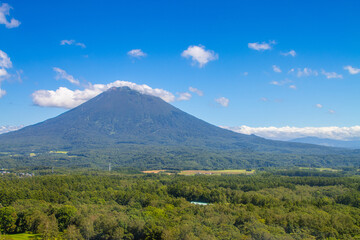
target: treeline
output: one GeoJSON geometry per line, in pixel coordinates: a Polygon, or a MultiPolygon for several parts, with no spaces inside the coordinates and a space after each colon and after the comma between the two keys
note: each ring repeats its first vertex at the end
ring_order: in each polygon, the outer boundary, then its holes
{"type": "Polygon", "coordinates": [[[360,239],[360,177],[317,177],[313,176],[293,177],[271,174],[263,174],[251,176],[187,176],[152,174],[140,175],[109,174],[92,172],[91,174],[50,175],[24,178],[13,176],[4,176],[0,178],[0,231],[5,234],[23,233],[27,232],[40,234],[43,239],[196,239],[360,239]],[[209,203],[205,206],[190,204],[191,200],[209,203]]]}
{"type": "MultiPolygon", "coordinates": [[[[330,154],[304,154],[300,152],[293,152],[289,150],[284,152],[260,151],[255,151],[248,149],[210,149],[203,147],[184,147],[155,145],[129,144],[124,143],[116,147],[104,145],[102,148],[90,148],[73,150],[69,149],[63,149],[68,154],[58,153],[50,153],[55,147],[41,149],[37,149],[33,152],[27,148],[22,149],[20,148],[4,153],[0,153],[0,168],[9,168],[42,166],[55,167],[68,167],[93,168],[95,167],[106,168],[110,161],[114,166],[126,167],[135,167],[142,170],[153,169],[166,169],[173,168],[181,170],[192,169],[237,169],[283,167],[323,167],[336,168],[343,167],[360,168],[360,153],[356,151],[340,151],[330,154]]],[[[0,151],[4,151],[5,148],[1,148],[0,151]]],[[[312,153],[308,149],[307,152],[312,153]]]]}

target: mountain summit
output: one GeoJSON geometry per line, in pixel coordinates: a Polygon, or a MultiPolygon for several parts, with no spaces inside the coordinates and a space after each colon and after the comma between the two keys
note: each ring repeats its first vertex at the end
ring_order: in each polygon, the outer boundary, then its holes
{"type": "Polygon", "coordinates": [[[181,166],[186,162],[185,167],[206,167],[210,168],[219,167],[270,166],[279,164],[286,159],[285,165],[291,164],[298,161],[310,161],[310,155],[316,155],[315,159],[323,159],[326,154],[338,155],[342,150],[307,144],[267,140],[253,135],[246,135],[237,133],[217,127],[186,113],[156,97],[140,93],[127,87],[120,88],[112,88],[81,105],[56,117],[34,125],[26,127],[17,131],[0,135],[0,151],[15,151],[43,153],[56,150],[69,151],[73,154],[94,163],[102,162],[106,159],[124,165],[136,165],[137,161],[142,166],[164,167],[181,166]]]}

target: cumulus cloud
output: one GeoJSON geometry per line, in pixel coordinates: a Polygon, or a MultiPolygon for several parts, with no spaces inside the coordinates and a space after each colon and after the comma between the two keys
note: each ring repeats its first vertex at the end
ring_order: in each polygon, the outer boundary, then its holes
{"type": "Polygon", "coordinates": [[[329,127],[304,127],[302,128],[286,126],[287,127],[251,127],[243,125],[244,126],[234,127],[221,126],[224,128],[236,132],[244,134],[254,134],[261,137],[278,140],[289,140],[297,138],[306,137],[310,137],[327,138],[341,140],[349,140],[360,137],[360,126],[346,127],[335,127],[337,126],[329,127]]]}
{"type": "Polygon", "coordinates": [[[75,79],[72,75],[68,74],[65,70],[55,67],[53,67],[53,70],[57,73],[55,78],[57,79],[55,80],[64,79],[68,81],[73,84],[77,85],[81,85],[80,84],[79,80],[75,79]]]}
{"type": "Polygon", "coordinates": [[[175,101],[175,96],[171,93],[165,90],[156,88],[154,89],[145,84],[141,85],[126,81],[122,81],[118,80],[108,84],[89,84],[89,86],[83,90],[71,90],[65,87],[61,87],[54,91],[52,90],[41,90],[35,91],[32,95],[32,99],[34,104],[39,106],[48,107],[53,107],[66,108],[68,109],[73,108],[87,101],[101,93],[113,87],[125,87],[125,86],[144,94],[151,95],[162,98],[165,102],[171,102],[175,101]]]}
{"type": "Polygon", "coordinates": [[[318,108],[323,108],[323,105],[321,104],[316,104],[315,106],[318,108]]]}
{"type": "Polygon", "coordinates": [[[12,63],[10,59],[6,53],[1,50],[0,51],[0,67],[3,68],[12,68],[12,63]]]}
{"type": "Polygon", "coordinates": [[[60,45],[71,45],[80,46],[82,48],[86,48],[86,45],[84,43],[78,42],[74,40],[61,40],[60,43],[60,45]]]}
{"type": "Polygon", "coordinates": [[[323,69],[321,73],[325,76],[326,76],[327,79],[339,78],[341,79],[344,77],[340,74],[335,73],[337,72],[327,72],[324,70],[323,69]]]}
{"type": "MultiPolygon", "coordinates": [[[[5,79],[9,78],[10,76],[7,71],[6,69],[11,68],[12,68],[12,63],[10,59],[6,53],[1,50],[0,51],[0,86],[1,88],[1,82],[5,79]]],[[[0,99],[1,98],[6,95],[6,91],[0,88],[0,99]]]]}
{"type": "Polygon", "coordinates": [[[268,43],[264,42],[260,43],[261,42],[248,43],[248,47],[251,49],[258,51],[260,51],[271,50],[273,45],[277,43],[274,41],[269,41],[268,43]]]}
{"type": "Polygon", "coordinates": [[[296,90],[297,88],[297,86],[295,85],[290,85],[289,88],[292,89],[296,90]]]}
{"type": "Polygon", "coordinates": [[[291,50],[288,52],[281,53],[281,55],[286,56],[290,56],[295,57],[296,56],[296,52],[293,50],[291,50]]]}
{"type": "Polygon", "coordinates": [[[220,98],[215,99],[215,103],[216,102],[222,106],[224,107],[228,107],[229,101],[230,100],[224,97],[220,97],[220,98]]]}
{"type": "Polygon", "coordinates": [[[359,68],[355,68],[351,66],[345,66],[344,68],[346,71],[347,69],[349,73],[353,75],[360,73],[360,69],[359,68]]]}
{"type": "Polygon", "coordinates": [[[185,58],[191,58],[193,63],[191,64],[195,65],[198,64],[200,68],[206,65],[209,62],[218,59],[218,54],[211,50],[205,50],[205,47],[201,45],[197,46],[192,45],[182,52],[181,56],[185,58]]]}
{"type": "Polygon", "coordinates": [[[1,98],[6,95],[6,91],[0,88],[0,98],[1,98]]]}
{"type": "Polygon", "coordinates": [[[0,81],[8,76],[8,74],[6,70],[7,69],[1,68],[0,69],[0,81]]]}
{"type": "Polygon", "coordinates": [[[19,126],[0,126],[0,134],[1,134],[12,131],[18,130],[24,127],[23,125],[19,126]]]}
{"type": "Polygon", "coordinates": [[[309,68],[304,68],[302,69],[298,68],[297,76],[300,77],[316,76],[318,76],[318,72],[315,70],[313,70],[309,68]]]}
{"type": "Polygon", "coordinates": [[[281,73],[282,72],[280,68],[281,67],[279,67],[275,65],[272,66],[274,72],[279,73],[281,73]]]}
{"type": "Polygon", "coordinates": [[[0,24],[4,24],[6,28],[14,28],[18,27],[21,23],[21,22],[13,18],[10,19],[10,21],[8,21],[7,16],[11,15],[10,14],[10,10],[13,8],[9,5],[10,4],[4,3],[0,6],[0,24]]]}
{"type": "Polygon", "coordinates": [[[145,53],[140,49],[134,49],[132,50],[131,50],[127,53],[130,57],[139,58],[145,57],[148,55],[145,53]]]}
{"type": "Polygon", "coordinates": [[[189,91],[195,93],[199,96],[203,96],[203,91],[200,90],[196,88],[190,86],[189,89],[189,91]]]}
{"type": "Polygon", "coordinates": [[[178,96],[177,101],[185,101],[190,100],[192,96],[191,94],[187,92],[182,92],[184,93],[178,93],[179,97],[178,96]]]}

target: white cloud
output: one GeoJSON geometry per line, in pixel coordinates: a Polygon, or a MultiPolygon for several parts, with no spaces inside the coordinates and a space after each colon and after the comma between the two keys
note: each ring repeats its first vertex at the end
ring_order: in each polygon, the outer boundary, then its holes
{"type": "Polygon", "coordinates": [[[68,109],[73,108],[87,101],[101,93],[113,87],[125,87],[125,86],[144,94],[151,95],[162,98],[165,102],[171,102],[175,101],[175,96],[171,93],[165,90],[156,88],[154,89],[145,84],[139,85],[135,83],[124,81],[117,80],[117,81],[107,84],[90,84],[86,89],[82,90],[71,90],[65,87],[61,87],[54,91],[52,90],[40,90],[36,91],[32,94],[32,98],[35,105],[46,107],[53,107],[66,108],[68,109]]]}
{"type": "Polygon", "coordinates": [[[196,88],[190,86],[189,88],[189,92],[190,91],[197,94],[199,96],[203,96],[203,91],[200,90],[196,88]]]}
{"type": "Polygon", "coordinates": [[[7,69],[1,68],[0,69],[0,82],[1,80],[1,79],[5,78],[9,76],[6,70],[7,69]]]}
{"type": "Polygon", "coordinates": [[[0,134],[1,134],[12,131],[18,130],[24,127],[23,125],[19,126],[0,126],[0,134]]]}
{"type": "Polygon", "coordinates": [[[1,50],[0,51],[0,67],[5,68],[12,68],[12,63],[10,59],[6,53],[1,50]]]}
{"type": "Polygon", "coordinates": [[[269,43],[264,42],[260,43],[258,42],[252,43],[248,43],[248,47],[251,49],[259,51],[270,50],[275,43],[276,45],[276,42],[274,41],[269,41],[269,43]]]}
{"type": "Polygon", "coordinates": [[[266,102],[270,101],[268,98],[264,97],[263,96],[260,100],[264,102],[266,102]]]}
{"type": "Polygon", "coordinates": [[[221,97],[214,100],[219,104],[224,107],[228,107],[229,101],[230,100],[224,97],[221,97]]]}
{"type": "Polygon", "coordinates": [[[287,84],[292,83],[292,80],[286,79],[285,80],[279,81],[271,81],[270,83],[271,85],[282,86],[287,84]]]}
{"type": "Polygon", "coordinates": [[[297,89],[296,85],[290,85],[289,88],[292,89],[296,90],[297,89]]]}
{"type": "Polygon", "coordinates": [[[296,55],[296,52],[293,50],[288,51],[290,52],[281,53],[281,55],[285,56],[289,56],[289,55],[293,57],[297,56],[296,55]]]}
{"type": "Polygon", "coordinates": [[[0,24],[4,24],[6,28],[14,28],[18,27],[21,23],[21,22],[13,18],[10,19],[10,21],[8,21],[6,16],[9,16],[10,14],[10,9],[12,9],[12,7],[6,3],[3,3],[0,7],[0,24]]]}
{"type": "Polygon", "coordinates": [[[148,55],[145,53],[140,49],[132,49],[134,50],[130,50],[127,54],[132,57],[138,58],[145,57],[148,55]]]}
{"type": "Polygon", "coordinates": [[[254,134],[261,137],[278,140],[289,140],[297,138],[313,136],[313,137],[326,138],[341,140],[349,140],[360,137],[360,126],[346,127],[304,127],[302,128],[286,126],[287,127],[255,127],[255,128],[243,125],[238,127],[229,127],[223,126],[223,128],[237,132],[250,135],[250,134],[254,134]]]}
{"type": "Polygon", "coordinates": [[[333,114],[337,113],[333,110],[331,108],[328,112],[328,113],[333,114]]]}
{"type": "Polygon", "coordinates": [[[324,70],[323,69],[321,73],[325,76],[326,76],[327,79],[338,78],[342,79],[344,77],[340,74],[335,73],[337,72],[327,72],[324,70]]]}
{"type": "Polygon", "coordinates": [[[82,48],[86,48],[86,45],[83,43],[77,42],[74,40],[61,40],[60,45],[71,45],[80,46],[82,48]]]}
{"type": "Polygon", "coordinates": [[[282,72],[280,68],[281,67],[279,67],[275,65],[272,66],[274,72],[281,73],[282,72]]]}
{"type": "Polygon", "coordinates": [[[182,93],[177,93],[179,94],[179,98],[178,96],[177,101],[186,101],[191,99],[192,95],[190,93],[186,92],[182,93]]]}
{"type": "Polygon", "coordinates": [[[211,50],[205,50],[205,47],[201,45],[197,46],[189,46],[188,49],[183,51],[181,55],[182,57],[187,58],[191,58],[193,62],[193,66],[194,65],[198,64],[200,68],[206,65],[209,62],[218,59],[218,54],[211,50]]]}
{"type": "Polygon", "coordinates": [[[318,108],[323,108],[323,105],[321,104],[316,104],[315,106],[318,108]]]}
{"type": "Polygon", "coordinates": [[[6,91],[0,88],[0,98],[1,98],[6,95],[6,91]]]}
{"type": "Polygon", "coordinates": [[[360,73],[360,69],[359,68],[355,68],[351,66],[345,66],[344,68],[346,71],[347,69],[349,73],[353,75],[356,74],[360,73]]]}
{"type": "Polygon", "coordinates": [[[72,75],[68,74],[65,70],[55,67],[53,67],[53,70],[57,73],[55,78],[57,79],[55,80],[63,79],[67,80],[71,83],[76,85],[80,85],[80,84],[79,80],[75,79],[72,75]]]}
{"type": "Polygon", "coordinates": [[[302,69],[298,68],[297,76],[300,77],[316,76],[318,76],[318,72],[315,70],[309,69],[311,68],[306,68],[302,69]]]}

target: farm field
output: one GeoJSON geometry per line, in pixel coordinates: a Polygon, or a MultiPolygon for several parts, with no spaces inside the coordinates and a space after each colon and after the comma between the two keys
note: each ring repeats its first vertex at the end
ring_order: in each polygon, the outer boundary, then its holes
{"type": "Polygon", "coordinates": [[[14,234],[6,235],[6,240],[20,240],[37,239],[43,239],[37,234],[32,234],[22,233],[20,234],[14,234]]]}
{"type": "Polygon", "coordinates": [[[255,170],[250,170],[250,171],[243,169],[236,169],[234,170],[185,170],[180,172],[179,175],[194,175],[199,174],[212,175],[231,174],[241,174],[250,175],[255,173],[255,170]]]}
{"type": "MultiPolygon", "coordinates": [[[[180,175],[185,175],[187,176],[201,174],[208,175],[212,175],[231,174],[241,174],[250,175],[255,173],[255,170],[236,169],[234,170],[184,170],[177,173],[180,175]]],[[[174,174],[173,172],[169,172],[166,170],[149,170],[145,171],[141,171],[144,173],[152,173],[157,174],[159,173],[174,174]]]]}
{"type": "Polygon", "coordinates": [[[341,170],[329,168],[315,168],[303,167],[299,167],[300,170],[310,170],[325,171],[334,172],[338,172],[341,170]]]}

